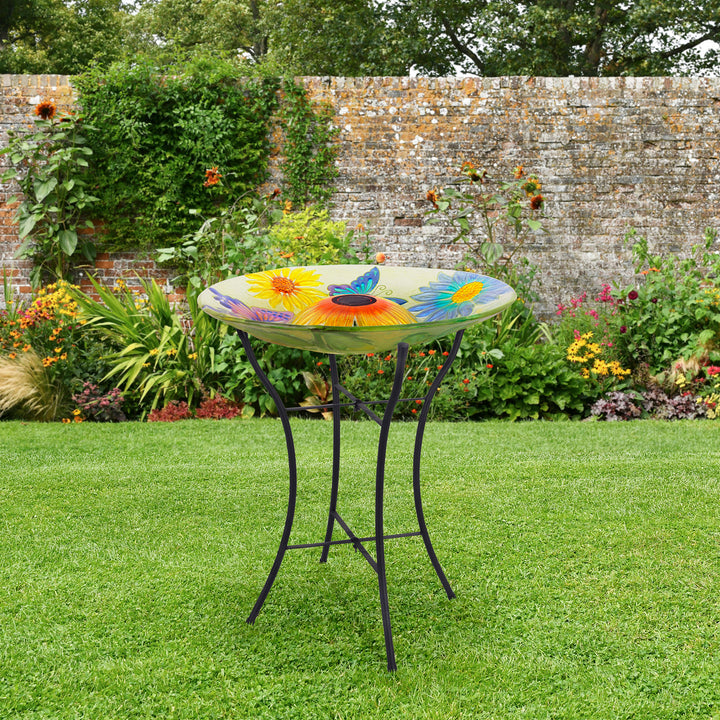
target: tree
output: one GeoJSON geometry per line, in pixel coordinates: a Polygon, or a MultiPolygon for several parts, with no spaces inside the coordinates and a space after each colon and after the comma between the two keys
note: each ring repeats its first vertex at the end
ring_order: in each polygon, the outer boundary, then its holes
{"type": "Polygon", "coordinates": [[[367,0],[285,0],[266,7],[262,22],[270,42],[267,61],[284,72],[295,75],[335,75],[344,76],[381,75],[403,75],[407,73],[409,62],[396,29],[380,5],[367,0]]]}
{"type": "Polygon", "coordinates": [[[4,5],[0,11],[0,73],[48,73],[75,74],[94,63],[106,64],[120,55],[122,44],[120,0],[4,0],[4,5]]]}
{"type": "Polygon", "coordinates": [[[200,54],[228,57],[246,57],[252,62],[259,62],[267,54],[267,37],[262,26],[262,19],[267,3],[261,0],[143,0],[135,13],[128,14],[127,26],[128,34],[126,50],[132,53],[140,52],[157,60],[160,64],[200,54]]]}
{"type": "Polygon", "coordinates": [[[671,0],[494,0],[448,0],[442,3],[431,0],[399,0],[387,8],[388,22],[395,25],[407,39],[406,56],[420,70],[429,74],[446,74],[454,68],[485,76],[502,75],[645,75],[715,73],[720,57],[717,43],[720,39],[720,3],[716,0],[696,0],[692,4],[671,0]]]}

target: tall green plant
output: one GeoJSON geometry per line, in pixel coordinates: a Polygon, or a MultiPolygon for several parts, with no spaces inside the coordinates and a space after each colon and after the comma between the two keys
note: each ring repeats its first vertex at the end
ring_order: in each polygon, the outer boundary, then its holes
{"type": "Polygon", "coordinates": [[[77,292],[78,305],[87,324],[98,329],[109,339],[118,343],[121,349],[106,358],[112,367],[106,377],[117,378],[118,385],[128,391],[136,391],[141,402],[150,402],[150,410],[172,400],[186,400],[191,407],[198,404],[204,395],[214,393],[212,382],[216,352],[227,329],[199,310],[195,296],[190,292],[188,298],[190,317],[186,318],[172,307],[166,295],[154,280],[142,283],[143,294],[139,295],[125,285],[114,291],[92,280],[94,287],[100,299],[99,303],[84,293],[77,292]]]}
{"type": "Polygon", "coordinates": [[[531,288],[537,270],[519,255],[529,235],[543,230],[542,217],[545,198],[540,194],[541,184],[537,176],[527,175],[522,167],[515,168],[512,179],[495,181],[485,169],[479,169],[469,162],[465,162],[461,169],[465,190],[451,186],[439,191],[435,189],[428,191],[426,197],[433,207],[428,211],[430,225],[446,222],[457,232],[450,242],[464,245],[463,266],[475,268],[489,275],[502,278],[514,286],[522,298],[532,300],[531,288]]]}
{"type": "MultiPolygon", "coordinates": [[[[80,234],[81,229],[93,229],[93,224],[86,216],[87,210],[95,205],[99,199],[88,192],[87,171],[92,150],[88,145],[84,132],[94,130],[75,115],[58,115],[54,103],[42,102],[36,108],[35,129],[29,133],[9,131],[9,143],[0,153],[7,154],[13,166],[3,173],[2,181],[16,180],[22,192],[16,214],[22,243],[15,257],[30,258],[33,262],[31,280],[34,287],[38,289],[44,277],[67,278],[73,257],[78,251],[86,260],[93,261],[97,252],[91,236],[80,234]]],[[[9,203],[15,202],[19,198],[11,197],[9,203]]]]}
{"type": "Polygon", "coordinates": [[[703,242],[693,247],[690,257],[680,258],[673,255],[658,255],[651,252],[646,238],[631,230],[624,240],[631,245],[637,279],[633,284],[614,290],[616,339],[618,355],[626,366],[636,368],[646,362],[653,373],[667,369],[669,365],[683,356],[706,356],[712,352],[719,360],[720,338],[720,256],[712,249],[716,246],[717,232],[707,228],[703,242]]]}

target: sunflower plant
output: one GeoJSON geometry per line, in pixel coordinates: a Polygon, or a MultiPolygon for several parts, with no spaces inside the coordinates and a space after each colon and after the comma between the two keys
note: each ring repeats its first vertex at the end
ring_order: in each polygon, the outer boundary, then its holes
{"type": "Polygon", "coordinates": [[[535,274],[534,268],[524,259],[517,257],[530,234],[544,231],[542,220],[545,200],[541,192],[542,184],[536,175],[526,173],[521,165],[514,169],[512,179],[495,181],[485,169],[480,169],[470,162],[464,162],[461,168],[462,180],[468,186],[464,191],[452,185],[442,190],[432,189],[427,192],[426,199],[433,207],[427,212],[429,225],[448,221],[457,233],[449,242],[463,244],[465,248],[462,268],[475,269],[492,276],[503,278],[519,290],[522,296],[527,297],[535,274]]]}
{"type": "Polygon", "coordinates": [[[34,288],[38,288],[46,275],[55,278],[67,278],[73,256],[79,254],[91,262],[95,259],[96,248],[91,236],[82,232],[93,229],[93,224],[86,216],[87,211],[99,200],[87,190],[86,174],[89,166],[88,157],[93,154],[82,133],[82,120],[71,114],[58,114],[54,104],[45,100],[36,106],[35,129],[27,133],[9,132],[9,143],[0,153],[7,154],[13,166],[2,174],[3,183],[13,180],[19,185],[22,195],[9,198],[9,204],[19,200],[16,213],[21,245],[15,257],[32,259],[34,266],[30,276],[34,288]]]}

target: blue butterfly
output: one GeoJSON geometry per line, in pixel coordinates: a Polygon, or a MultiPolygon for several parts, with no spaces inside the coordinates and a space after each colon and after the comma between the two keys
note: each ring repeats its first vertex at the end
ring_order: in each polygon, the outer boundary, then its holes
{"type": "MultiPolygon", "coordinates": [[[[378,267],[373,267],[372,269],[355,279],[350,284],[328,285],[328,293],[330,296],[346,294],[372,294],[379,282],[380,276],[380,272],[378,267]]],[[[405,304],[408,300],[401,298],[391,297],[387,297],[387,299],[401,305],[405,304]]]]}

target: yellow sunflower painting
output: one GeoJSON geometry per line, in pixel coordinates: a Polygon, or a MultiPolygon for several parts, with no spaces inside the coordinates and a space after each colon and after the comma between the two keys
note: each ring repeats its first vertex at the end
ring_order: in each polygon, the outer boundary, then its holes
{"type": "Polygon", "coordinates": [[[270,305],[274,308],[280,305],[286,310],[294,312],[313,304],[328,294],[315,288],[322,284],[317,273],[302,267],[276,269],[245,275],[249,286],[247,291],[258,298],[269,300],[270,305]]]}

